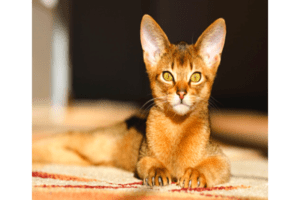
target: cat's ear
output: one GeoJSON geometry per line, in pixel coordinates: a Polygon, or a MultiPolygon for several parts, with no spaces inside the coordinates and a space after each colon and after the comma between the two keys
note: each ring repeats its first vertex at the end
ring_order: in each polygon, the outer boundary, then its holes
{"type": "Polygon", "coordinates": [[[221,55],[225,41],[226,31],[226,27],[224,19],[220,18],[214,22],[204,31],[195,44],[196,50],[197,48],[198,53],[203,60],[206,65],[207,66],[212,69],[216,70],[219,64],[221,59],[221,55]]]}
{"type": "Polygon", "coordinates": [[[155,21],[152,17],[148,15],[144,15],[141,22],[141,27],[140,31],[141,41],[142,48],[144,52],[144,60],[147,64],[151,66],[155,66],[159,60],[162,54],[169,48],[170,44],[170,43],[166,35],[161,28],[155,21]]]}

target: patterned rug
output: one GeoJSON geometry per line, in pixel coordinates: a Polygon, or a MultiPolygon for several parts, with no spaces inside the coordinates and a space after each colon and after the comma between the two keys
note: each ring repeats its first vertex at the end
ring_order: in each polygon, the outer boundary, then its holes
{"type": "Polygon", "coordinates": [[[112,167],[96,166],[69,166],[49,164],[45,165],[38,164],[34,164],[32,168],[32,193],[33,199],[113,199],[188,199],[186,198],[198,199],[267,199],[268,195],[268,165],[266,160],[244,160],[242,161],[234,161],[231,163],[232,167],[232,173],[230,182],[228,183],[209,188],[183,189],[179,187],[174,182],[172,185],[163,187],[151,187],[142,185],[141,180],[134,178],[133,173],[112,167]]]}
{"type": "MultiPolygon", "coordinates": [[[[234,200],[243,199],[268,199],[268,160],[257,150],[226,145],[221,145],[224,152],[231,161],[231,179],[228,183],[209,188],[187,189],[182,189],[174,183],[168,186],[160,187],[152,187],[142,185],[142,181],[134,177],[133,173],[128,172],[117,168],[100,166],[71,166],[51,164],[42,164],[34,163],[32,166],[32,199],[36,200],[45,199],[65,200],[94,199],[126,200],[131,199],[135,200],[170,199],[180,200],[187,199],[199,199],[203,200],[210,199],[230,199],[234,200]]],[[[132,113],[132,109],[125,110],[124,106],[120,107],[115,106],[109,109],[109,106],[105,105],[105,109],[101,110],[102,106],[92,107],[96,109],[82,107],[81,109],[75,108],[69,109],[66,120],[60,124],[54,124],[50,121],[48,116],[50,112],[48,108],[35,106],[33,110],[33,132],[32,136],[33,142],[59,132],[63,132],[74,128],[85,129],[90,129],[99,125],[99,121],[106,125],[118,120],[120,121],[127,118],[132,113]]]]}

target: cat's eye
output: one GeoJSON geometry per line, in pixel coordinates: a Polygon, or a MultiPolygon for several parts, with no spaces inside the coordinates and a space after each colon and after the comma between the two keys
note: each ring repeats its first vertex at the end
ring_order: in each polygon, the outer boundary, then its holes
{"type": "Polygon", "coordinates": [[[193,82],[196,83],[194,82],[199,82],[201,78],[201,74],[198,72],[192,74],[190,79],[192,83],[193,82]]]}
{"type": "Polygon", "coordinates": [[[170,72],[163,72],[163,78],[167,81],[173,81],[173,77],[170,72]]]}

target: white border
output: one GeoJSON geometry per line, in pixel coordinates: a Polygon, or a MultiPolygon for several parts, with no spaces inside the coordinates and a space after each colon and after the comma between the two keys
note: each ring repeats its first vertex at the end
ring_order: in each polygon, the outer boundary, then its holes
{"type": "Polygon", "coordinates": [[[32,195],[32,176],[31,169],[32,119],[32,5],[31,1],[19,0],[21,1],[2,1],[0,8],[0,22],[1,26],[0,37],[0,61],[1,71],[0,75],[1,95],[0,105],[1,109],[1,138],[0,142],[1,162],[1,194],[3,198],[16,199],[31,199],[32,195]]]}
{"type": "Polygon", "coordinates": [[[300,175],[299,171],[300,167],[300,159],[299,142],[300,129],[299,125],[300,117],[299,118],[300,111],[299,107],[300,103],[299,90],[300,85],[299,82],[300,76],[299,72],[300,64],[300,53],[299,49],[300,45],[299,26],[299,3],[290,0],[288,1],[269,1],[269,66],[269,180],[269,199],[293,199],[297,198],[299,189],[298,182],[300,175]]]}

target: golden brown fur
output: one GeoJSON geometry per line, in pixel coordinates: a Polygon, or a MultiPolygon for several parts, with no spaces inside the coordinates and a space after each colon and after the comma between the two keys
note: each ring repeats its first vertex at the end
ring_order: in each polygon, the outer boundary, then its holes
{"type": "Polygon", "coordinates": [[[230,167],[228,159],[216,145],[210,142],[210,126],[208,104],[213,83],[220,61],[226,33],[224,19],[219,19],[206,29],[195,44],[190,45],[184,42],[176,44],[171,44],[166,35],[159,26],[149,15],[145,15],[142,20],[141,27],[141,41],[144,53],[144,59],[155,104],[151,109],[146,121],[142,118],[135,117],[109,128],[95,130],[88,133],[74,133],[64,134],[45,141],[40,141],[33,145],[33,162],[52,162],[70,164],[94,165],[103,164],[116,166],[131,171],[135,171],[145,184],[151,185],[167,185],[173,180],[177,180],[179,185],[184,188],[211,186],[229,181],[230,167]],[[197,81],[192,81],[191,76],[197,73],[201,78],[197,81]],[[164,73],[169,73],[173,80],[164,78],[164,73]]]}

